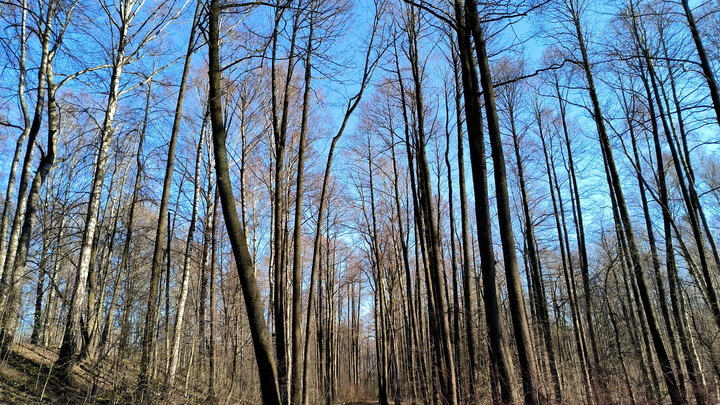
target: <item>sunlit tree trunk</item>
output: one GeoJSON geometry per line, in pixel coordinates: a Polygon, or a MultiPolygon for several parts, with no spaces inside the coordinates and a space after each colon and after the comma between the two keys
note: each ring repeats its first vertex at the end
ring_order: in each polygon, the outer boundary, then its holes
{"type": "Polygon", "coordinates": [[[304,61],[305,65],[302,115],[298,149],[298,153],[293,238],[292,305],[291,341],[292,353],[292,373],[290,400],[291,405],[301,405],[302,399],[302,367],[303,351],[301,322],[302,316],[301,294],[302,274],[302,212],[304,187],[305,153],[308,128],[308,119],[310,108],[310,101],[312,70],[312,56],[314,44],[313,32],[314,28],[314,15],[317,11],[312,3],[310,6],[309,29],[304,61]]]}
{"type": "MultiPolygon", "coordinates": [[[[130,1],[123,8],[119,17],[123,24],[118,27],[118,37],[113,49],[111,74],[107,102],[105,106],[104,120],[100,129],[98,151],[95,159],[92,182],[82,235],[82,240],[76,273],[73,285],[66,325],[57,365],[61,375],[69,376],[75,364],[82,345],[81,327],[82,315],[87,306],[88,293],[87,284],[92,265],[91,260],[93,243],[96,235],[98,223],[98,214],[100,206],[105,175],[108,168],[108,155],[114,133],[113,125],[119,102],[120,88],[120,80],[127,62],[126,55],[127,38],[129,26],[134,16],[133,10],[134,2],[130,1]]],[[[87,318],[85,325],[93,324],[94,320],[87,318]]],[[[90,317],[94,315],[90,311],[86,316],[90,317]]]]}
{"type": "Polygon", "coordinates": [[[558,102],[558,106],[562,125],[565,147],[567,155],[567,167],[569,178],[569,184],[571,192],[571,203],[573,211],[573,220],[577,234],[577,246],[580,262],[580,269],[584,293],[583,309],[585,317],[585,323],[588,333],[589,343],[588,352],[593,361],[592,366],[591,377],[595,379],[594,371],[597,371],[600,361],[596,341],[595,324],[593,320],[591,306],[592,294],[589,276],[589,265],[585,232],[585,224],[578,183],[578,177],[572,145],[572,139],[567,120],[567,111],[568,103],[561,91],[559,79],[555,78],[553,85],[558,102]]]}
{"type": "Polygon", "coordinates": [[[585,399],[590,404],[594,403],[594,395],[584,333],[581,323],[577,301],[576,284],[574,276],[574,270],[571,262],[563,202],[553,156],[552,145],[548,140],[544,130],[542,115],[542,111],[535,111],[538,128],[538,133],[542,144],[549,187],[555,221],[555,226],[558,239],[558,244],[562,265],[563,274],[567,291],[569,308],[571,315],[572,327],[580,370],[585,391],[585,399]]]}
{"type": "MultiPolygon", "coordinates": [[[[31,116],[27,105],[24,91],[26,67],[25,62],[26,44],[24,40],[21,44],[21,72],[18,90],[22,92],[19,97],[23,114],[23,129],[15,147],[19,148],[22,144],[22,140],[28,139],[22,163],[20,178],[14,215],[6,249],[2,250],[2,262],[3,266],[0,270],[0,316],[2,320],[0,335],[0,352],[5,352],[13,342],[14,336],[14,326],[12,308],[16,295],[18,275],[16,261],[21,234],[28,203],[28,196],[31,179],[31,168],[36,147],[35,143],[41,127],[47,92],[47,78],[49,67],[52,62],[52,56],[50,52],[53,26],[53,19],[55,15],[55,4],[53,1],[45,12],[45,20],[41,21],[42,27],[37,27],[41,49],[41,57],[37,71],[37,90],[36,103],[31,116]]],[[[21,33],[26,33],[26,4],[23,2],[23,12],[21,33]]],[[[17,166],[20,151],[16,148],[13,165],[17,166]]],[[[10,187],[4,205],[11,204],[10,187]]],[[[9,180],[9,187],[15,180],[14,175],[9,180]]],[[[5,227],[3,227],[3,245],[5,242],[5,227]]],[[[6,210],[5,215],[11,215],[6,210]]]]}
{"type": "Polygon", "coordinates": [[[430,333],[435,337],[437,369],[440,378],[442,401],[453,405],[458,401],[454,359],[448,314],[446,309],[448,304],[445,290],[439,232],[435,214],[436,208],[433,203],[430,181],[430,172],[425,149],[426,143],[424,97],[422,89],[423,85],[423,73],[420,67],[417,39],[417,34],[415,25],[416,12],[411,10],[407,30],[410,48],[409,57],[414,85],[412,98],[417,128],[414,143],[414,152],[417,159],[417,175],[418,197],[420,212],[422,218],[428,257],[427,265],[429,276],[428,293],[433,295],[434,305],[430,305],[430,333]]]}
{"type": "Polygon", "coordinates": [[[376,38],[378,23],[381,10],[375,9],[372,32],[365,55],[362,76],[357,93],[349,99],[339,128],[331,140],[326,161],[319,200],[319,204],[313,242],[313,248],[308,296],[308,308],[305,321],[305,340],[303,352],[302,386],[302,400],[304,404],[308,404],[308,358],[310,341],[309,337],[312,322],[313,306],[315,295],[316,282],[319,273],[323,223],[327,211],[329,189],[331,182],[331,171],[338,143],[345,131],[348,123],[353,113],[360,102],[377,64],[379,58],[373,58],[374,46],[376,38]]]}
{"type": "MultiPolygon", "coordinates": [[[[527,259],[531,282],[530,289],[536,305],[539,319],[541,325],[544,345],[548,359],[548,363],[553,384],[555,398],[558,402],[562,402],[562,393],[550,326],[550,320],[544,283],[535,235],[534,225],[528,198],[523,162],[520,151],[521,147],[517,131],[514,112],[509,111],[512,138],[517,167],[524,224],[524,235],[527,252],[527,259]]],[[[542,112],[535,112],[539,127],[542,128],[541,117],[537,116],[542,112]]]]}
{"type": "Polygon", "coordinates": [[[179,358],[181,334],[184,322],[184,317],[190,281],[190,258],[198,216],[199,195],[200,181],[200,172],[205,131],[206,127],[205,122],[203,122],[197,146],[196,153],[195,171],[193,179],[193,192],[192,209],[183,259],[179,298],[176,310],[176,317],[173,327],[171,348],[169,353],[169,367],[166,385],[171,389],[174,384],[179,358]]]}
{"type": "Polygon", "coordinates": [[[163,249],[167,235],[169,202],[175,162],[175,154],[178,136],[182,120],[182,112],[187,79],[190,67],[191,56],[195,45],[194,37],[200,10],[200,3],[196,7],[195,17],[191,29],[184,61],[183,71],[180,80],[176,105],[168,148],[161,199],[158,210],[158,220],[155,235],[153,255],[150,272],[150,288],[147,301],[147,311],[143,333],[142,348],[138,390],[141,396],[145,395],[150,381],[151,365],[151,354],[154,346],[155,336],[155,326],[158,313],[158,305],[163,256],[163,249]]]}
{"type": "MultiPolygon", "coordinates": [[[[42,57],[38,74],[39,85],[37,89],[37,100],[32,118],[28,107],[26,93],[27,62],[26,58],[27,50],[27,1],[23,0],[21,12],[19,55],[18,66],[19,72],[17,93],[19,105],[22,113],[23,123],[22,131],[15,143],[15,148],[10,168],[7,187],[0,222],[0,280],[4,274],[5,263],[8,251],[7,229],[14,200],[13,195],[17,178],[17,171],[22,153],[22,147],[30,134],[33,120],[41,118],[44,96],[42,80],[46,72],[42,61],[47,64],[47,55],[42,57]]],[[[48,25],[41,36],[41,44],[47,42],[50,28],[48,25]]],[[[30,149],[34,151],[34,146],[30,149]]]]}
{"type": "Polygon", "coordinates": [[[632,274],[636,283],[639,296],[653,345],[659,360],[664,380],[671,398],[673,405],[684,403],[672,366],[671,361],[656,318],[639,255],[637,242],[634,233],[621,184],[621,180],[615,161],[599,99],[582,29],[579,12],[574,8],[574,4],[571,0],[569,9],[581,58],[578,63],[584,74],[588,91],[590,98],[592,115],[595,122],[606,172],[606,178],[610,192],[613,196],[620,226],[627,246],[632,274]]]}
{"type": "Polygon", "coordinates": [[[56,89],[52,65],[48,63],[45,87],[47,94],[48,107],[47,128],[47,137],[46,150],[41,153],[40,161],[32,182],[27,199],[27,203],[23,218],[22,225],[14,267],[9,273],[9,290],[5,298],[5,305],[3,309],[3,340],[2,344],[4,348],[12,342],[12,332],[19,317],[19,310],[21,296],[20,277],[25,275],[28,258],[28,252],[33,229],[40,200],[41,191],[47,177],[55,162],[57,140],[56,136],[59,130],[59,116],[56,98],[56,89]]]}

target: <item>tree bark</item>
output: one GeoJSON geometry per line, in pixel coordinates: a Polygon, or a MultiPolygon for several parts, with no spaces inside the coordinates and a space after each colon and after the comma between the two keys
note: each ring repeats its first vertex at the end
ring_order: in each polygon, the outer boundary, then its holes
{"type": "Polygon", "coordinates": [[[720,126],[720,90],[716,81],[715,74],[704,46],[703,42],[688,0],[680,0],[687,22],[699,59],[704,78],[707,84],[710,95],[718,124],[720,126]]]}
{"type": "Polygon", "coordinates": [[[166,385],[167,389],[172,389],[177,371],[181,336],[188,293],[190,280],[190,258],[198,216],[199,195],[200,181],[200,172],[202,156],[202,146],[204,141],[205,125],[203,125],[201,129],[196,151],[195,173],[193,180],[193,198],[192,209],[182,266],[182,276],[180,286],[179,300],[177,305],[175,321],[173,327],[171,348],[169,353],[170,357],[166,385]]]}
{"type": "Polygon", "coordinates": [[[163,247],[167,236],[168,216],[168,210],[175,160],[175,154],[178,136],[182,122],[183,105],[187,79],[189,73],[192,53],[195,45],[194,37],[201,6],[199,2],[196,7],[195,16],[191,30],[178,91],[178,95],[169,142],[162,192],[158,213],[158,220],[155,235],[153,255],[150,273],[150,288],[147,303],[148,310],[143,331],[142,349],[138,389],[140,395],[144,396],[150,382],[151,352],[154,346],[155,334],[155,322],[158,312],[158,304],[163,255],[163,247]]]}

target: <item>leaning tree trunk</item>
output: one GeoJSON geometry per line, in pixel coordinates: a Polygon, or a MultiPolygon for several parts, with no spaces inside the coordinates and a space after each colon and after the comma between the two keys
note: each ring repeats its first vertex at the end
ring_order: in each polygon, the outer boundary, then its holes
{"type": "MultiPolygon", "coordinates": [[[[41,58],[37,73],[38,83],[36,103],[31,120],[25,101],[24,93],[19,95],[23,112],[24,124],[23,131],[17,142],[15,156],[12,164],[16,170],[20,153],[20,148],[23,141],[27,138],[27,143],[21,170],[17,201],[9,239],[5,248],[6,239],[4,235],[6,224],[3,224],[2,233],[2,266],[0,270],[0,315],[3,319],[0,331],[0,353],[5,352],[10,346],[14,340],[13,303],[17,296],[18,271],[17,266],[18,250],[28,207],[28,198],[31,175],[31,169],[37,137],[41,128],[43,111],[45,104],[47,85],[47,78],[52,58],[50,48],[53,28],[52,23],[55,12],[54,2],[46,12],[46,17],[42,31],[39,36],[41,47],[41,58]]],[[[9,220],[9,209],[11,201],[11,183],[15,181],[13,172],[9,181],[3,216],[4,221],[9,220]]],[[[24,41],[21,45],[21,74],[19,91],[24,91],[25,55],[25,46],[24,41]]],[[[26,15],[24,10],[22,32],[25,32],[26,15]]]]}
{"type": "Polygon", "coordinates": [[[681,0],[683,9],[699,59],[703,74],[707,84],[718,124],[720,126],[720,90],[716,81],[714,71],[706,51],[698,28],[688,0],[681,0]]]}
{"type": "MultiPolygon", "coordinates": [[[[662,209],[663,227],[665,234],[666,266],[670,288],[671,305],[673,309],[673,317],[691,386],[695,398],[698,405],[703,405],[708,402],[705,397],[703,382],[697,371],[697,366],[691,353],[683,319],[679,311],[677,273],[672,232],[672,217],[670,209],[670,201],[665,173],[665,162],[663,158],[662,149],[657,121],[661,120],[673,158],[678,179],[683,178],[677,149],[671,136],[671,132],[665,116],[653,61],[646,46],[640,42],[641,38],[637,31],[637,26],[633,24],[635,38],[641,48],[643,59],[650,81],[643,75],[642,80],[650,105],[651,125],[655,150],[657,169],[657,182],[659,194],[659,203],[662,209]],[[652,104],[653,97],[657,104],[660,117],[658,117],[652,104]]],[[[675,338],[672,331],[669,312],[665,300],[664,288],[659,288],[662,312],[668,324],[667,330],[673,343],[675,338]]],[[[688,211],[695,211],[690,194],[681,180],[681,187],[688,211]]],[[[677,364],[679,383],[684,397],[684,377],[681,371],[679,355],[673,353],[677,364]]],[[[699,235],[699,225],[695,215],[690,215],[694,227],[699,235]]],[[[705,287],[714,292],[713,286],[710,284],[705,287]]],[[[641,190],[645,188],[641,185],[641,190]]],[[[704,255],[704,251],[699,254],[704,255]]]]}
{"type": "Polygon", "coordinates": [[[245,232],[240,223],[230,178],[226,142],[227,135],[225,129],[221,98],[220,37],[219,19],[220,15],[220,0],[211,0],[208,9],[208,49],[209,65],[208,69],[209,81],[209,106],[213,137],[213,142],[218,191],[222,205],[223,214],[234,256],[243,293],[257,364],[263,401],[265,405],[281,405],[275,360],[273,356],[269,330],[266,324],[257,281],[255,275],[251,256],[247,245],[245,232]]]}
{"type": "MultiPolygon", "coordinates": [[[[17,94],[23,118],[23,129],[16,142],[15,149],[10,169],[3,208],[0,218],[0,280],[3,276],[8,244],[6,234],[13,201],[13,193],[17,179],[17,172],[22,152],[22,147],[30,134],[32,126],[32,121],[26,99],[26,87],[27,63],[26,59],[27,47],[27,2],[24,0],[22,4],[22,15],[20,31],[20,53],[18,62],[19,72],[17,94]]],[[[33,117],[41,117],[44,97],[44,92],[41,84],[37,89],[37,101],[33,117]]],[[[45,72],[42,61],[38,73],[39,84],[46,73],[45,72]]],[[[48,38],[49,26],[41,37],[41,42],[46,42],[48,38]]]]}
{"type": "Polygon", "coordinates": [[[42,154],[28,194],[27,203],[23,218],[21,232],[18,242],[18,247],[14,261],[15,265],[10,272],[9,282],[2,320],[3,339],[2,344],[4,348],[12,342],[13,331],[19,315],[19,310],[21,295],[19,288],[20,278],[25,273],[32,232],[40,199],[40,194],[45,181],[54,164],[57,142],[56,136],[59,129],[59,123],[58,108],[56,100],[56,88],[51,64],[47,64],[46,84],[45,88],[47,92],[48,101],[47,150],[42,154]]]}

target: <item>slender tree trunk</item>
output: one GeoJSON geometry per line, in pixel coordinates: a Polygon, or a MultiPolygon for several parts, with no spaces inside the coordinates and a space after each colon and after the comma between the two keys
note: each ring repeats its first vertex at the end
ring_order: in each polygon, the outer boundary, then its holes
{"type": "Polygon", "coordinates": [[[574,159],[574,155],[571,145],[571,137],[567,121],[567,102],[561,93],[560,88],[560,84],[557,79],[554,84],[556,96],[558,100],[565,143],[567,154],[567,166],[570,179],[571,203],[573,210],[573,218],[577,235],[577,247],[580,257],[580,267],[584,293],[584,303],[583,307],[585,314],[585,318],[590,344],[590,354],[593,360],[591,374],[591,378],[596,379],[595,373],[599,371],[599,364],[600,362],[595,334],[595,323],[592,318],[591,304],[592,294],[589,278],[589,264],[587,252],[587,245],[585,237],[585,229],[576,169],[574,159]]]}
{"type": "Polygon", "coordinates": [[[433,295],[434,306],[430,305],[430,332],[437,337],[436,357],[441,386],[442,401],[451,404],[456,404],[458,400],[454,360],[448,315],[446,310],[447,300],[445,293],[445,284],[443,275],[442,258],[438,225],[435,219],[435,208],[432,199],[432,193],[430,183],[430,173],[425,148],[426,138],[425,129],[423,83],[417,46],[417,34],[413,25],[416,23],[412,20],[407,28],[410,46],[409,56],[414,84],[413,100],[417,130],[414,147],[417,160],[417,171],[418,199],[420,210],[424,223],[424,229],[428,255],[427,267],[432,288],[428,293],[433,295]]]}
{"type": "Polygon", "coordinates": [[[720,125],[720,91],[716,80],[714,71],[706,51],[698,28],[688,0],[680,0],[687,22],[700,62],[703,74],[709,90],[718,125],[720,125]]]}
{"type": "MultiPolygon", "coordinates": [[[[523,164],[520,152],[520,146],[514,117],[510,117],[511,122],[514,151],[518,170],[518,174],[524,222],[524,235],[527,248],[527,259],[531,282],[530,288],[533,295],[542,329],[544,345],[547,353],[549,366],[554,388],[555,400],[562,403],[562,392],[550,327],[550,320],[544,284],[541,271],[541,264],[538,255],[534,232],[533,220],[531,216],[529,201],[527,194],[523,164]]],[[[543,126],[539,116],[540,112],[536,112],[539,127],[543,126]]]]}
{"type": "Polygon", "coordinates": [[[273,229],[272,234],[272,266],[274,283],[273,304],[275,347],[278,370],[278,379],[281,398],[283,404],[288,404],[289,396],[289,349],[287,340],[286,321],[287,314],[286,305],[287,268],[286,264],[287,242],[286,233],[283,228],[287,226],[285,219],[287,203],[285,196],[285,178],[287,174],[285,168],[285,159],[288,123],[290,112],[289,108],[290,98],[290,85],[294,71],[296,54],[296,43],[299,15],[294,16],[292,24],[292,30],[282,93],[278,94],[280,87],[278,83],[277,63],[278,39],[281,34],[280,29],[284,19],[285,7],[277,7],[275,11],[275,27],[272,38],[271,78],[272,124],[274,148],[274,182],[272,208],[273,229]],[[280,106],[277,100],[279,96],[283,97],[280,106]]]}
{"type": "MultiPolygon", "coordinates": [[[[146,109],[143,122],[143,127],[140,133],[136,153],[136,173],[133,188],[133,192],[130,203],[130,209],[127,220],[126,228],[127,228],[117,276],[108,310],[108,315],[104,325],[100,340],[100,352],[108,342],[110,332],[110,328],[114,321],[114,315],[116,302],[115,298],[118,294],[122,283],[122,276],[129,277],[130,266],[129,264],[131,255],[130,251],[132,239],[134,231],[136,212],[136,206],[139,200],[142,176],[145,169],[143,153],[143,148],[149,122],[150,97],[151,93],[149,88],[146,95],[146,109]]],[[[124,298],[127,302],[129,299],[127,293],[124,298]]],[[[124,349],[121,344],[120,353],[124,349]]]]}
{"type": "MultiPolygon", "coordinates": [[[[95,162],[93,177],[85,220],[76,276],[74,280],[63,340],[57,362],[57,368],[63,378],[68,377],[78,359],[77,355],[82,346],[82,338],[80,333],[82,313],[86,306],[88,297],[87,282],[91,268],[92,249],[97,229],[102,188],[108,164],[108,155],[113,136],[113,124],[119,101],[120,81],[126,62],[125,51],[129,22],[126,14],[120,16],[124,23],[119,26],[118,38],[115,46],[109,90],[104,119],[100,132],[98,151],[95,162]]],[[[93,323],[88,320],[87,324],[93,323]]]]}
{"type": "Polygon", "coordinates": [[[389,405],[388,368],[388,341],[386,319],[387,314],[385,291],[387,280],[383,270],[383,264],[379,245],[380,237],[378,232],[375,193],[373,161],[372,149],[369,149],[367,159],[368,168],[370,216],[368,225],[369,231],[369,238],[372,254],[372,263],[375,286],[375,293],[374,302],[375,314],[374,318],[376,335],[377,379],[378,385],[378,399],[379,405],[389,405]]]}
{"type": "MultiPolygon", "coordinates": [[[[473,374],[465,375],[462,372],[462,367],[463,357],[460,352],[464,347],[461,336],[460,329],[460,310],[458,260],[456,250],[456,236],[454,196],[452,168],[450,161],[450,141],[451,137],[450,120],[450,99],[449,90],[446,88],[445,97],[445,111],[446,115],[445,124],[445,142],[444,161],[447,171],[448,206],[449,228],[449,245],[451,265],[452,287],[452,334],[451,339],[456,343],[453,352],[455,359],[455,374],[460,377],[459,386],[468,386],[470,381],[465,379],[473,374]]],[[[437,192],[438,198],[437,207],[441,206],[439,200],[441,193],[440,189],[441,181],[439,177],[440,172],[438,169],[437,192]]],[[[458,393],[458,401],[463,402],[464,399],[462,393],[458,393]]],[[[438,224],[440,227],[441,211],[438,207],[438,224]]],[[[446,291],[446,296],[449,298],[450,293],[446,291]]],[[[448,285],[447,280],[444,284],[448,285]]]]}
{"type": "Polygon", "coordinates": [[[143,331],[142,349],[138,390],[143,398],[150,382],[149,370],[151,359],[151,354],[155,339],[155,322],[158,312],[159,293],[163,254],[163,246],[167,236],[168,210],[175,160],[175,154],[178,136],[182,120],[182,111],[187,79],[190,68],[191,57],[195,44],[194,36],[201,7],[199,2],[196,9],[185,58],[182,75],[180,81],[176,105],[170,137],[160,205],[158,211],[158,220],[155,235],[153,257],[150,272],[150,288],[147,303],[148,310],[143,331]]]}
{"type": "MultiPolygon", "coordinates": [[[[613,328],[614,339],[615,347],[618,353],[622,353],[620,334],[618,323],[616,319],[616,315],[612,309],[607,294],[604,294],[605,301],[611,324],[612,324],[613,328]]],[[[633,391],[627,366],[623,355],[620,355],[619,358],[621,367],[623,374],[623,381],[624,383],[632,404],[637,404],[637,400],[633,391]]],[[[609,268],[607,272],[607,277],[609,277],[611,273],[616,274],[609,268]]],[[[606,286],[608,285],[608,281],[606,279],[606,286]]]]}
{"type": "Polygon", "coordinates": [[[563,274],[568,295],[568,302],[571,315],[572,326],[579,365],[585,390],[585,398],[589,404],[594,403],[594,392],[591,379],[591,372],[589,368],[586,346],[577,303],[576,285],[570,258],[569,245],[565,220],[564,208],[553,157],[550,145],[546,138],[542,121],[541,111],[536,110],[536,119],[538,123],[539,134],[542,144],[555,221],[555,225],[558,238],[558,242],[562,264],[563,274]]]}
{"type": "Polygon", "coordinates": [[[15,261],[15,266],[10,272],[10,284],[3,311],[3,347],[9,346],[12,342],[13,331],[19,317],[20,295],[20,277],[25,274],[32,232],[40,200],[40,193],[47,177],[54,164],[57,142],[56,134],[59,130],[58,106],[56,100],[56,87],[52,67],[48,62],[46,80],[44,87],[47,92],[48,107],[47,130],[47,151],[41,154],[40,161],[32,182],[28,196],[15,261]]]}
{"type": "Polygon", "coordinates": [[[180,286],[180,290],[179,301],[177,305],[175,322],[173,326],[172,341],[172,345],[169,354],[170,358],[166,384],[167,388],[171,390],[174,385],[174,380],[176,375],[180,351],[180,342],[189,287],[190,279],[190,258],[197,221],[198,214],[200,179],[200,172],[202,156],[202,148],[204,141],[204,136],[206,125],[203,125],[201,129],[196,152],[195,172],[193,182],[194,185],[192,209],[185,249],[182,268],[182,276],[180,286]]]}
{"type": "Polygon", "coordinates": [[[673,371],[671,362],[657,322],[639,255],[637,244],[622,188],[620,178],[614,158],[611,146],[594,81],[578,14],[573,12],[573,22],[581,56],[580,66],[584,73],[592,105],[592,114],[597,128],[603,160],[605,164],[607,181],[611,192],[615,197],[616,208],[627,246],[633,276],[636,282],[642,306],[647,322],[652,341],[659,360],[665,382],[673,405],[683,404],[683,400],[678,383],[673,371]]]}
{"type": "MultiPolygon", "coordinates": [[[[8,245],[6,234],[12,207],[13,198],[12,197],[17,179],[17,171],[22,151],[22,147],[30,134],[32,126],[32,121],[28,107],[25,93],[26,87],[27,63],[26,59],[27,49],[27,1],[23,0],[20,33],[20,53],[18,63],[19,72],[17,93],[23,119],[23,129],[15,144],[15,149],[8,178],[8,182],[0,222],[0,280],[3,277],[8,245]]],[[[39,85],[37,91],[38,97],[34,114],[36,118],[42,112],[44,96],[42,85],[42,79],[46,73],[43,67],[42,58],[38,75],[39,85]]],[[[40,38],[43,43],[48,40],[49,26],[40,38]]]]}
{"type": "Polygon", "coordinates": [[[331,140],[326,161],[326,166],[324,171],[313,243],[313,251],[308,296],[308,310],[306,314],[305,329],[305,341],[303,353],[302,386],[302,400],[304,404],[308,403],[307,387],[308,383],[307,378],[310,328],[311,328],[316,279],[318,278],[323,224],[326,211],[329,187],[331,180],[331,170],[338,142],[344,133],[351,116],[360,102],[374,70],[378,60],[372,58],[373,47],[376,37],[379,15],[376,9],[372,35],[370,39],[364,61],[363,74],[358,91],[348,102],[340,127],[331,140]]]}
{"type": "Polygon", "coordinates": [[[208,402],[212,404],[217,402],[216,360],[215,331],[216,307],[216,294],[215,290],[216,268],[216,262],[218,254],[217,249],[217,239],[218,207],[219,196],[216,189],[215,189],[212,207],[212,216],[211,229],[209,233],[211,236],[211,244],[209,252],[210,258],[210,282],[209,332],[210,338],[208,347],[209,367],[209,373],[208,402]]]}
{"type": "Polygon", "coordinates": [[[310,101],[312,70],[312,57],[314,42],[313,34],[315,6],[311,5],[309,21],[309,31],[305,59],[303,102],[298,152],[297,174],[295,204],[293,244],[293,268],[292,291],[292,331],[291,335],[292,357],[291,405],[302,405],[302,371],[303,347],[301,343],[302,335],[301,325],[302,313],[301,297],[302,269],[302,215],[306,138],[308,130],[308,118],[310,107],[310,101]]]}
{"type": "MultiPolygon", "coordinates": [[[[452,52],[453,59],[454,81],[456,91],[455,96],[455,108],[457,136],[457,152],[459,193],[461,224],[462,274],[463,304],[464,323],[469,361],[469,377],[470,391],[468,401],[478,400],[478,379],[479,367],[477,355],[477,338],[474,325],[475,301],[472,297],[472,285],[473,271],[471,255],[472,246],[470,241],[468,211],[464,154],[464,136],[462,123],[463,109],[462,102],[463,92],[461,76],[462,72],[460,52],[452,52]]],[[[458,30],[458,35],[465,35],[464,46],[468,45],[467,30],[458,30]]],[[[462,18],[462,14],[458,19],[462,18]]]]}
{"type": "MultiPolygon", "coordinates": [[[[677,289],[679,284],[672,232],[672,215],[670,211],[670,201],[666,184],[665,163],[663,158],[656,113],[652,102],[653,96],[657,103],[661,117],[664,116],[660,92],[658,88],[656,75],[652,59],[646,46],[642,43],[633,14],[633,33],[640,49],[650,81],[644,74],[642,78],[647,97],[650,103],[649,109],[657,167],[656,171],[659,196],[659,203],[662,209],[663,225],[665,236],[666,263],[675,328],[672,328],[668,309],[664,299],[665,295],[665,288],[659,288],[659,293],[661,297],[661,308],[667,324],[666,328],[671,339],[671,343],[675,341],[673,330],[677,330],[686,367],[696,401],[698,405],[704,405],[706,401],[703,383],[697,372],[697,367],[690,351],[689,343],[686,334],[684,320],[680,314],[680,308],[677,289]]],[[[681,371],[679,355],[674,353],[679,380],[684,396],[684,377],[681,371]]],[[[640,183],[648,225],[648,233],[652,235],[651,226],[644,195],[644,185],[640,183]]],[[[676,171],[681,169],[677,161],[679,157],[673,144],[671,148],[676,171]]],[[[661,118],[669,143],[673,143],[665,118],[661,118]]],[[[688,193],[684,193],[688,210],[693,209],[688,193]]],[[[635,142],[633,142],[636,164],[639,170],[639,160],[636,149],[635,142]]],[[[653,262],[659,261],[656,252],[653,256],[653,262]]],[[[659,263],[655,263],[656,272],[659,272],[659,263]]],[[[678,177],[682,177],[682,173],[678,173],[678,177]]],[[[658,282],[662,279],[658,275],[658,282]]],[[[632,134],[632,124],[630,128],[632,134]]]]}
{"type": "MultiPolygon", "coordinates": [[[[7,247],[2,252],[2,267],[0,271],[0,315],[2,319],[0,333],[0,354],[4,354],[13,342],[14,336],[14,324],[11,320],[13,303],[17,294],[17,288],[18,272],[16,263],[21,234],[28,203],[28,197],[31,178],[31,168],[33,161],[36,140],[41,128],[43,112],[47,89],[47,78],[52,59],[50,49],[53,26],[52,22],[55,15],[55,3],[51,3],[42,22],[43,26],[37,28],[40,32],[41,58],[38,68],[37,79],[38,84],[36,101],[31,120],[29,116],[24,94],[25,54],[25,42],[21,44],[21,80],[18,90],[24,92],[19,94],[23,114],[24,126],[23,131],[18,140],[17,147],[22,144],[21,140],[27,139],[26,147],[22,165],[16,205],[7,247]]],[[[23,24],[21,32],[25,33],[26,11],[24,2],[23,7],[23,24]]],[[[5,243],[5,227],[2,227],[2,243],[5,243]]],[[[10,204],[10,193],[6,197],[6,205],[10,204]]],[[[15,156],[19,158],[19,150],[15,156]]],[[[14,177],[9,180],[14,182],[14,177]]]]}
{"type": "Polygon", "coordinates": [[[45,285],[45,278],[49,275],[48,268],[50,260],[50,244],[49,240],[51,233],[46,229],[42,237],[42,246],[40,259],[38,265],[39,266],[35,291],[35,299],[32,330],[30,338],[30,343],[34,345],[40,345],[41,341],[41,337],[44,333],[43,322],[43,318],[47,316],[44,309],[45,285]]]}

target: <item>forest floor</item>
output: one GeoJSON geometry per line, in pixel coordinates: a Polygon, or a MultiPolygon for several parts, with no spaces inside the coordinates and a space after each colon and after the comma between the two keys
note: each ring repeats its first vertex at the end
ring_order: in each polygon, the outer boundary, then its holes
{"type": "MultiPolygon", "coordinates": [[[[6,357],[0,360],[0,403],[5,404],[15,404],[56,403],[61,401],[58,381],[52,375],[52,365],[57,356],[57,352],[28,344],[18,344],[13,347],[6,357]]],[[[66,389],[65,395],[69,394],[66,389]]]]}
{"type": "Polygon", "coordinates": [[[71,385],[59,380],[53,372],[53,366],[58,354],[56,349],[49,349],[27,343],[19,343],[14,345],[10,352],[4,358],[0,359],[0,404],[4,405],[49,404],[71,404],[92,403],[99,404],[122,403],[122,400],[108,390],[111,373],[101,367],[92,371],[87,364],[83,364],[73,369],[71,385]],[[91,394],[94,394],[91,401],[91,394]]]}
{"type": "Polygon", "coordinates": [[[374,402],[351,402],[343,405],[376,405],[379,403],[376,401],[374,402]]]}
{"type": "MultiPolygon", "coordinates": [[[[10,353],[0,360],[0,405],[61,404],[81,404],[86,403],[101,404],[128,404],[133,402],[128,396],[132,393],[117,391],[118,385],[111,372],[101,367],[96,370],[91,370],[87,363],[75,368],[72,376],[73,382],[71,387],[57,379],[52,368],[58,354],[56,349],[49,349],[27,343],[19,343],[14,345],[10,353]],[[96,386],[92,386],[94,380],[96,386]],[[109,383],[114,380],[114,384],[109,383]]],[[[346,402],[339,405],[378,405],[377,401],[367,400],[346,402]]],[[[169,403],[193,403],[193,400],[174,398],[169,403]]]]}

